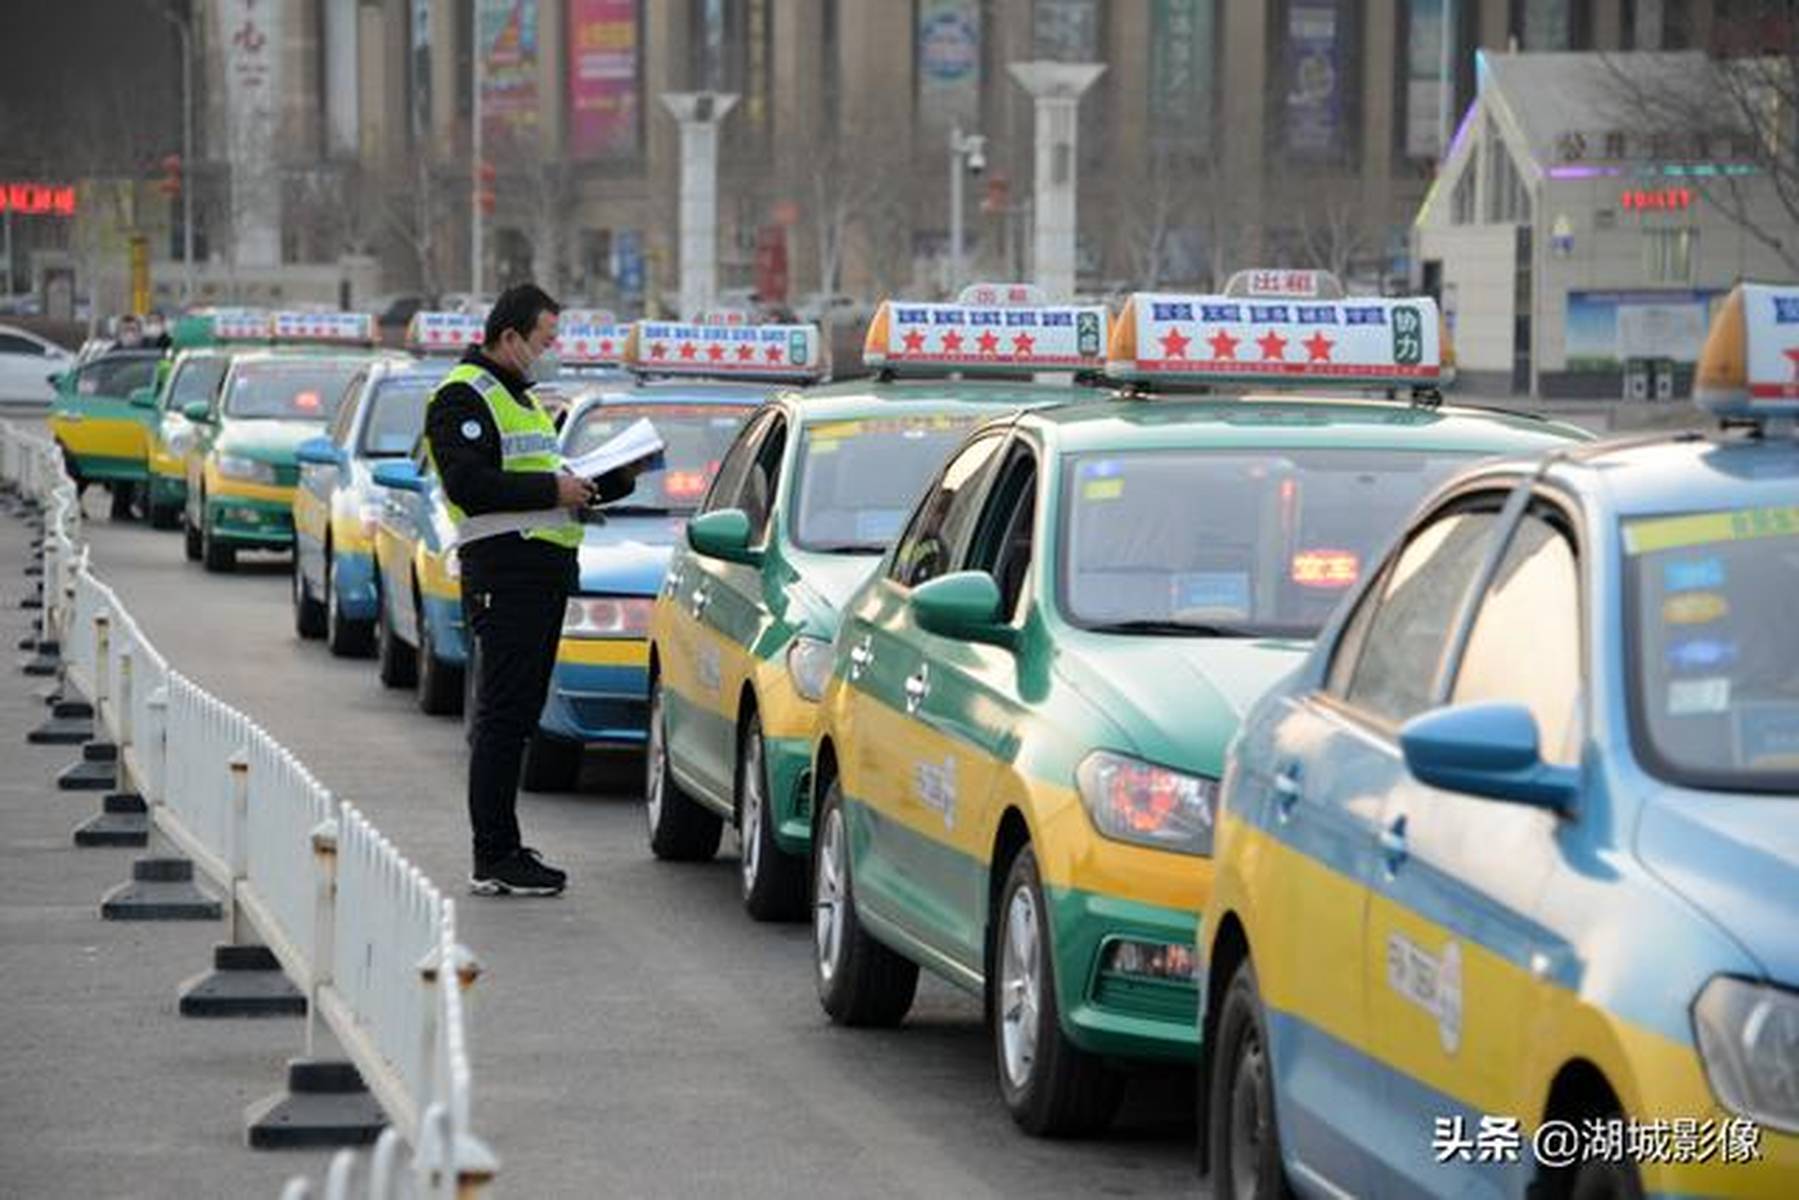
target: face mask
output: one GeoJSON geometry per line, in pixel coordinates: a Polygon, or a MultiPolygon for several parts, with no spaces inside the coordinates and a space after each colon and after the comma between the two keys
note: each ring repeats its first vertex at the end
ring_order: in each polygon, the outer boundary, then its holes
{"type": "Polygon", "coordinates": [[[143,337],[148,340],[154,340],[160,338],[164,332],[164,328],[162,324],[155,322],[151,322],[146,324],[143,328],[143,337]]]}
{"type": "Polygon", "coordinates": [[[532,381],[541,383],[555,380],[560,376],[562,368],[560,357],[554,348],[546,348],[543,352],[535,357],[527,369],[527,375],[532,381]]]}

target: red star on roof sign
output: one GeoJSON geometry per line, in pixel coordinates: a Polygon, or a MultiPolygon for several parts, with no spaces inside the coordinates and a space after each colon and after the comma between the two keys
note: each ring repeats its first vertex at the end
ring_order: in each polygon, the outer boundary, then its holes
{"type": "Polygon", "coordinates": [[[1178,328],[1174,328],[1161,335],[1159,339],[1162,345],[1164,357],[1169,359],[1178,358],[1184,358],[1191,339],[1183,334],[1178,328]]]}
{"type": "Polygon", "coordinates": [[[736,352],[736,356],[739,361],[747,362],[752,360],[754,355],[754,347],[746,343],[738,345],[736,352]]]}
{"type": "Polygon", "coordinates": [[[771,344],[765,348],[765,359],[770,363],[778,363],[782,360],[783,354],[783,348],[778,344],[771,344]]]}
{"type": "Polygon", "coordinates": [[[650,347],[650,357],[653,359],[662,359],[666,358],[667,346],[661,342],[653,342],[650,347]]]}
{"type": "Polygon", "coordinates": [[[1308,352],[1309,361],[1318,362],[1329,362],[1334,343],[1320,331],[1302,343],[1308,352]]]}
{"type": "Polygon", "coordinates": [[[684,342],[679,347],[678,352],[681,358],[685,360],[693,360],[697,352],[697,348],[692,342],[684,342]]]}
{"type": "Polygon", "coordinates": [[[714,343],[708,347],[707,352],[709,359],[714,362],[721,361],[725,356],[725,348],[721,345],[714,343]]]}
{"type": "Polygon", "coordinates": [[[1276,331],[1272,330],[1260,338],[1255,339],[1262,353],[1263,361],[1279,361],[1284,359],[1287,340],[1276,331]]]}
{"type": "Polygon", "coordinates": [[[1014,355],[1018,357],[1025,357],[1034,353],[1034,339],[1030,334],[1020,333],[1013,336],[1014,355]]]}
{"type": "Polygon", "coordinates": [[[604,339],[600,344],[600,349],[602,354],[611,354],[613,351],[613,343],[611,339],[604,339]]]}
{"type": "Polygon", "coordinates": [[[998,338],[990,329],[982,332],[977,341],[980,352],[984,354],[993,354],[997,352],[998,338]]]}
{"type": "Polygon", "coordinates": [[[941,340],[943,351],[947,353],[957,353],[961,351],[962,345],[962,336],[953,329],[943,334],[941,340]]]}
{"type": "Polygon", "coordinates": [[[1212,337],[1207,340],[1211,348],[1214,359],[1221,360],[1234,360],[1240,339],[1233,337],[1228,331],[1220,329],[1212,337]]]}
{"type": "Polygon", "coordinates": [[[1795,379],[1799,381],[1799,348],[1785,350],[1784,353],[1793,364],[1795,379]]]}
{"type": "Polygon", "coordinates": [[[907,353],[920,353],[924,350],[925,336],[921,331],[915,329],[906,331],[904,337],[904,348],[907,353]]]}

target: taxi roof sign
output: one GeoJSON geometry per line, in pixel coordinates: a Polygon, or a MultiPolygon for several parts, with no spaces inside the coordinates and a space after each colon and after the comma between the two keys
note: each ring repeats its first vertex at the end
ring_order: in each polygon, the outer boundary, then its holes
{"type": "Polygon", "coordinates": [[[474,313],[443,311],[419,311],[410,320],[406,334],[406,347],[414,352],[428,354],[460,353],[472,345],[481,343],[484,338],[485,321],[482,315],[474,313]]]}
{"type": "Polygon", "coordinates": [[[221,309],[209,315],[212,337],[219,342],[265,341],[271,336],[272,322],[270,315],[262,310],[252,309],[221,309]]]}
{"type": "Polygon", "coordinates": [[[1031,306],[1044,306],[1048,302],[1045,293],[1038,285],[1027,283],[976,282],[965,287],[958,297],[957,304],[965,306],[998,307],[1031,306]]]}
{"type": "Polygon", "coordinates": [[[1322,270],[1257,268],[1236,271],[1226,282],[1224,295],[1235,298],[1275,298],[1332,300],[1345,298],[1346,292],[1339,278],[1332,272],[1322,270]]]}
{"type": "MultiPolygon", "coordinates": [[[[564,366],[586,366],[618,364],[623,363],[631,326],[608,320],[590,320],[588,311],[566,309],[561,319],[555,346],[564,366]]],[[[595,315],[610,316],[596,311],[595,315]]]]}
{"type": "Polygon", "coordinates": [[[1743,283],[1734,288],[1716,314],[1700,355],[1695,374],[1694,403],[1719,418],[1790,420],[1799,416],[1799,284],[1777,285],[1743,283]]]}
{"type": "Polygon", "coordinates": [[[753,379],[788,382],[812,382],[827,372],[823,342],[818,327],[809,324],[723,325],[643,320],[631,325],[623,360],[634,369],[650,374],[753,379]]]}
{"type": "Polygon", "coordinates": [[[305,342],[359,345],[372,345],[377,341],[374,315],[366,313],[289,311],[275,313],[271,319],[273,340],[284,342],[305,342]]]}
{"type": "Polygon", "coordinates": [[[1227,382],[1312,386],[1395,387],[1434,391],[1450,381],[1454,374],[1435,301],[1428,297],[1318,301],[1252,301],[1229,296],[1136,293],[1128,300],[1115,325],[1105,369],[1108,376],[1122,380],[1197,385],[1227,382]]]}
{"type": "Polygon", "coordinates": [[[864,363],[894,375],[930,375],[956,372],[1013,374],[1037,371],[1098,372],[1104,367],[1110,317],[1105,305],[1033,305],[1003,306],[923,303],[889,300],[880,305],[865,337],[864,363]]]}

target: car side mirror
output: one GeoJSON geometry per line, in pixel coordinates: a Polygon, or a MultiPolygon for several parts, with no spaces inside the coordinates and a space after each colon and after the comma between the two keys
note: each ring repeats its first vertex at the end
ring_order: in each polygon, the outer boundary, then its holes
{"type": "Polygon", "coordinates": [[[193,401],[184,405],[181,411],[183,416],[190,421],[201,424],[211,423],[212,419],[210,407],[205,401],[193,401]]]}
{"type": "Polygon", "coordinates": [[[373,481],[380,486],[397,490],[418,493],[425,490],[425,479],[414,462],[407,459],[377,463],[372,473],[373,481]]]}
{"type": "Polygon", "coordinates": [[[762,552],[750,546],[751,528],[748,516],[743,510],[733,508],[718,510],[695,517],[685,526],[688,545],[699,555],[747,566],[758,566],[762,560],[762,552]]]}
{"type": "Polygon", "coordinates": [[[51,372],[46,378],[52,388],[58,391],[65,391],[70,381],[69,372],[51,372]]]}
{"type": "Polygon", "coordinates": [[[1400,730],[1400,743],[1407,767],[1417,779],[1436,788],[1548,809],[1564,816],[1574,810],[1579,794],[1579,773],[1575,768],[1549,764],[1541,758],[1537,723],[1527,707],[1513,702],[1485,702],[1434,709],[1411,719],[1400,730]]]}
{"type": "Polygon", "coordinates": [[[991,644],[1013,649],[1016,642],[1016,630],[1002,621],[1000,612],[1002,599],[997,583],[986,572],[962,571],[945,575],[921,584],[912,592],[911,602],[917,624],[927,632],[950,639],[991,644]]]}
{"type": "Polygon", "coordinates": [[[154,409],[156,405],[156,393],[154,388],[146,386],[133,390],[128,397],[131,407],[143,409],[154,409]]]}
{"type": "Polygon", "coordinates": [[[327,436],[320,435],[303,441],[295,448],[296,460],[303,465],[342,466],[346,455],[327,436]]]}

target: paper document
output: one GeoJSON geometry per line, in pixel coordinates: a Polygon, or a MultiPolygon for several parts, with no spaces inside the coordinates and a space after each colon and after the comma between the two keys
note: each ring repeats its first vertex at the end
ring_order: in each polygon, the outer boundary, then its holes
{"type": "Polygon", "coordinates": [[[622,432],[594,449],[571,459],[564,459],[564,468],[586,479],[595,479],[621,467],[645,460],[645,470],[660,468],[665,443],[651,422],[645,418],[639,418],[622,432]]]}

